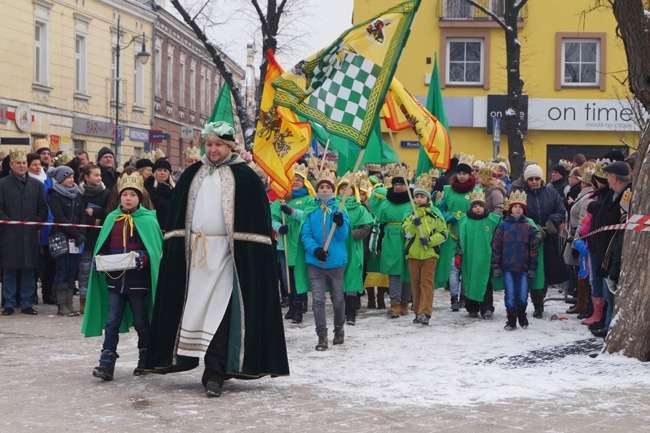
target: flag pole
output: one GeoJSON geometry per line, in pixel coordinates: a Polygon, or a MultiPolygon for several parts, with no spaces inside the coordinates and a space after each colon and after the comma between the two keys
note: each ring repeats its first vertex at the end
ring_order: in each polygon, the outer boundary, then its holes
{"type": "MultiPolygon", "coordinates": [[[[408,179],[405,179],[407,192],[409,197],[409,201],[412,207],[413,213],[416,218],[417,216],[416,209],[412,194],[408,184],[408,179]]],[[[397,152],[395,146],[395,141],[394,136],[392,130],[389,130],[389,133],[391,141],[391,147],[397,155],[397,152]]],[[[421,225],[417,226],[421,238],[425,238],[421,225]]],[[[428,246],[423,246],[426,251],[428,246]]]]}
{"type": "MultiPolygon", "coordinates": [[[[288,260],[288,247],[287,236],[286,232],[283,236],[284,248],[285,266],[285,270],[287,289],[288,294],[292,294],[291,287],[291,280],[289,271],[288,260]]],[[[285,215],[284,212],[281,212],[282,218],[282,226],[286,225],[285,215]]],[[[286,203],[284,199],[282,199],[281,202],[284,206],[286,203]]]]}
{"type": "Polygon", "coordinates": [[[327,155],[328,150],[330,142],[330,141],[329,137],[328,140],[327,140],[324,152],[319,169],[319,171],[322,171],[324,166],[327,155]]]}
{"type": "MultiPolygon", "coordinates": [[[[334,234],[336,228],[336,224],[332,224],[331,228],[324,246],[323,249],[327,252],[329,245],[334,234]]],[[[348,187],[344,193],[340,204],[338,210],[339,214],[343,210],[346,200],[352,189],[352,188],[348,187]]],[[[359,154],[352,173],[353,174],[357,172],[361,163],[364,154],[366,149],[364,147],[359,154]]]]}

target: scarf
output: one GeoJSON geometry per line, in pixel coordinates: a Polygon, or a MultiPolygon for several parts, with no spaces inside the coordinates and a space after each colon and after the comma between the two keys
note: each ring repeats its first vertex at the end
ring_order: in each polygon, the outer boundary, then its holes
{"type": "Polygon", "coordinates": [[[28,175],[33,178],[40,181],[40,182],[44,184],[47,178],[47,176],[43,169],[41,169],[40,173],[37,175],[35,175],[28,171],[28,175]]]}
{"type": "Polygon", "coordinates": [[[396,193],[392,187],[387,190],[386,198],[392,203],[395,204],[400,204],[407,203],[410,201],[409,196],[407,191],[400,193],[396,193]]]}
{"type": "Polygon", "coordinates": [[[77,184],[73,184],[73,186],[68,188],[65,187],[60,184],[61,183],[55,182],[53,188],[56,192],[67,198],[72,199],[76,197],[79,192],[79,188],[77,184]]]}
{"type": "Polygon", "coordinates": [[[79,186],[79,192],[83,195],[88,197],[92,197],[96,196],[101,193],[102,193],[105,188],[104,184],[100,182],[100,185],[95,186],[84,184],[86,183],[82,181],[80,185],[79,186]]]}
{"type": "Polygon", "coordinates": [[[462,194],[466,193],[475,188],[476,182],[475,178],[472,176],[469,177],[469,180],[463,183],[460,183],[455,175],[450,178],[449,183],[453,191],[462,194]]]}
{"type": "Polygon", "coordinates": [[[299,198],[307,195],[308,193],[307,189],[304,187],[296,190],[292,190],[291,193],[292,198],[299,198]]]}
{"type": "Polygon", "coordinates": [[[326,205],[330,200],[334,200],[336,194],[332,193],[317,193],[317,198],[321,203],[322,205],[326,205]]]}
{"type": "Polygon", "coordinates": [[[244,161],[237,153],[232,153],[230,158],[226,158],[222,161],[218,163],[214,164],[208,160],[206,153],[201,158],[201,162],[209,167],[209,175],[213,174],[215,170],[224,165],[228,165],[244,161]]]}

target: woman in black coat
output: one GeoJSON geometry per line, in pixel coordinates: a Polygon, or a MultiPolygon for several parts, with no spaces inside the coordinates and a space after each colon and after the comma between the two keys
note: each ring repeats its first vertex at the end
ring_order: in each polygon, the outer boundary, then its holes
{"type": "Polygon", "coordinates": [[[164,158],[159,158],[154,164],[154,175],[149,177],[145,183],[145,188],[149,194],[152,202],[156,211],[157,217],[161,230],[166,230],[167,218],[169,212],[173,190],[175,185],[171,173],[171,164],[164,158]]]}

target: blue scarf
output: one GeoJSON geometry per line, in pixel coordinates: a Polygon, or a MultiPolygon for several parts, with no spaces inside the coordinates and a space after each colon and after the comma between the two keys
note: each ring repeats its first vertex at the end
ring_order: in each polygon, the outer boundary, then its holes
{"type": "Polygon", "coordinates": [[[292,190],[291,194],[292,198],[299,198],[307,195],[308,193],[307,189],[304,187],[301,188],[296,190],[292,190]]]}

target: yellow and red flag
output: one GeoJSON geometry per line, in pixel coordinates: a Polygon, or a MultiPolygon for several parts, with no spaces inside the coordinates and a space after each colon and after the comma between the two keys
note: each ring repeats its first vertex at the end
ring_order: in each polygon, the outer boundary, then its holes
{"type": "Polygon", "coordinates": [[[275,59],[272,51],[268,49],[267,58],[268,63],[260,106],[260,110],[254,140],[253,154],[255,162],[270,176],[270,186],[277,195],[282,198],[291,191],[295,177],[293,169],[293,164],[304,155],[310,146],[311,136],[311,126],[309,122],[300,122],[295,114],[290,109],[277,106],[273,103],[275,91],[271,83],[284,72],[275,59]]]}
{"type": "Polygon", "coordinates": [[[393,78],[383,106],[382,111],[387,127],[395,132],[411,128],[416,135],[427,155],[435,167],[448,168],[449,163],[450,143],[448,132],[442,123],[417,101],[396,78],[393,78]]]}

